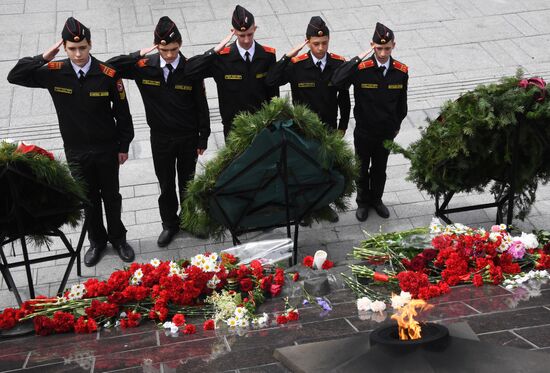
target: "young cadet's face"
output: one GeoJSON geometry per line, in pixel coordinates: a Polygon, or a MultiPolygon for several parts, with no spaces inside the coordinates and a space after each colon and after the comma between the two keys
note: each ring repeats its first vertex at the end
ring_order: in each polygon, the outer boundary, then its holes
{"type": "Polygon", "coordinates": [[[317,59],[321,59],[324,57],[328,50],[329,44],[329,38],[330,37],[326,36],[319,37],[311,36],[308,41],[308,45],[312,53],[317,59]]]}
{"type": "Polygon", "coordinates": [[[66,41],[64,44],[64,48],[66,53],[68,57],[72,62],[78,66],[83,67],[88,61],[91,48],[91,42],[87,42],[89,41],[85,39],[83,41],[77,42],[66,41]]]}
{"type": "Polygon", "coordinates": [[[240,47],[246,50],[250,49],[252,47],[254,40],[254,34],[257,28],[255,24],[248,29],[244,31],[234,30],[237,38],[237,42],[238,42],[240,47]]]}
{"type": "Polygon", "coordinates": [[[175,61],[179,52],[181,47],[181,43],[177,42],[171,42],[171,43],[164,45],[159,44],[158,48],[160,56],[168,63],[171,63],[175,61]]]}
{"type": "Polygon", "coordinates": [[[371,45],[374,49],[375,54],[377,59],[379,62],[384,63],[390,58],[392,51],[393,50],[395,46],[395,42],[393,40],[385,44],[377,44],[371,41],[371,45]]]}

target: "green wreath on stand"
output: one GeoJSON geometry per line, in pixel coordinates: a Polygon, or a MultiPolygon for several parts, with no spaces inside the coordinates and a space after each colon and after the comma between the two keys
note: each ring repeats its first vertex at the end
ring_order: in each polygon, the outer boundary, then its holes
{"type": "Polygon", "coordinates": [[[538,184],[548,182],[550,175],[550,100],[546,99],[549,91],[541,78],[524,79],[522,70],[518,70],[516,76],[504,78],[498,83],[479,86],[472,91],[466,93],[455,101],[448,101],[443,105],[440,116],[436,119],[428,120],[429,126],[422,131],[422,137],[405,149],[394,143],[385,144],[394,151],[402,154],[412,162],[407,179],[416,183],[418,188],[434,196],[438,193],[482,191],[491,183],[490,191],[497,199],[507,194],[509,187],[508,181],[514,152],[519,161],[515,178],[516,192],[515,209],[516,217],[522,219],[527,215],[534,200],[538,184]],[[519,123],[521,127],[519,133],[518,146],[514,148],[515,134],[519,123]]]}
{"type": "Polygon", "coordinates": [[[76,227],[81,217],[82,202],[86,199],[82,183],[72,178],[68,166],[54,159],[52,154],[34,145],[17,144],[0,140],[0,235],[4,238],[16,238],[20,236],[20,228],[29,239],[39,245],[48,241],[47,234],[65,224],[76,227]],[[17,221],[17,214],[21,220],[19,225],[17,221]]]}
{"type": "MultiPolygon", "coordinates": [[[[329,173],[336,172],[343,181],[341,191],[333,203],[336,210],[343,211],[348,207],[348,199],[355,190],[354,181],[357,175],[357,164],[353,151],[338,133],[327,129],[318,116],[306,107],[301,105],[292,106],[288,99],[274,98],[271,102],[265,104],[256,114],[240,113],[234,120],[232,129],[224,147],[219,150],[215,158],[204,165],[204,171],[188,184],[185,198],[182,204],[182,228],[196,235],[219,238],[225,234],[227,228],[220,220],[211,204],[211,197],[215,194],[216,183],[224,178],[228,171],[233,172],[236,162],[246,159],[253,161],[268,149],[260,145],[269,135],[263,130],[277,131],[283,128],[294,142],[300,142],[302,137],[315,155],[309,154],[317,159],[321,168],[329,173]]],[[[311,212],[312,218],[319,220],[328,220],[329,216],[328,205],[311,212]]],[[[306,159],[304,167],[308,166],[306,159]]]]}

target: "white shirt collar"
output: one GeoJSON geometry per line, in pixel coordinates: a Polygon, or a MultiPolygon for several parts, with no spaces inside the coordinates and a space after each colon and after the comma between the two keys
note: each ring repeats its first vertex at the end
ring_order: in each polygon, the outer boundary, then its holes
{"type": "Polygon", "coordinates": [[[375,56],[375,59],[377,63],[378,67],[384,66],[386,67],[386,71],[388,70],[390,65],[390,60],[392,59],[388,58],[388,59],[384,64],[380,63],[375,56]]]}
{"type": "Polygon", "coordinates": [[[82,67],[81,67],[70,61],[73,68],[78,78],[80,76],[79,73],[80,69],[81,70],[83,71],[85,76],[87,75],[90,68],[91,64],[92,57],[90,56],[87,63],[82,67]]]}
{"type": "Polygon", "coordinates": [[[311,56],[314,64],[317,65],[317,62],[320,61],[321,61],[321,70],[325,70],[324,69],[326,65],[327,60],[327,56],[328,52],[327,54],[326,52],[322,59],[317,59],[311,52],[311,56]]]}
{"type": "MultiPolygon", "coordinates": [[[[171,64],[174,70],[175,69],[176,69],[180,61],[180,55],[179,52],[176,58],[171,64]]],[[[166,68],[167,63],[159,54],[160,62],[160,67],[164,69],[166,68]]],[[[168,70],[167,68],[166,70],[168,70]]]]}
{"type": "Polygon", "coordinates": [[[250,48],[251,49],[246,50],[240,46],[238,42],[235,43],[241,56],[244,59],[242,60],[246,60],[245,55],[246,51],[248,51],[250,56],[250,60],[252,60],[255,52],[255,40],[250,48]]]}

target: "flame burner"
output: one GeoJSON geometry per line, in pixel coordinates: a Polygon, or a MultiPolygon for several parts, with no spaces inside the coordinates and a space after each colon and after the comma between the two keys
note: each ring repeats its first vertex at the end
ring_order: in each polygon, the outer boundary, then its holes
{"type": "Polygon", "coordinates": [[[383,326],[376,329],[370,334],[370,343],[372,347],[377,346],[394,351],[400,351],[414,349],[420,347],[430,347],[441,348],[445,346],[449,338],[449,331],[445,326],[433,323],[427,323],[422,325],[422,338],[411,340],[400,340],[399,335],[398,326],[394,324],[383,326]]]}

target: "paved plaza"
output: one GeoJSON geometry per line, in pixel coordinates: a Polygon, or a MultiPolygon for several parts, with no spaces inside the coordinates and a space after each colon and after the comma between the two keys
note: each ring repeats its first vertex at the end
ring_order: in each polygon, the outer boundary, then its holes
{"type": "MultiPolygon", "coordinates": [[[[394,30],[397,45],[393,56],[409,66],[409,112],[395,141],[405,146],[419,138],[426,118],[437,116],[440,105],[481,84],[493,82],[504,76],[513,75],[520,66],[527,76],[541,76],[550,82],[550,1],[544,0],[344,0],[240,0],[240,4],[255,14],[257,27],[256,38],[260,43],[276,48],[278,58],[304,39],[306,26],[311,16],[321,15],[331,30],[330,51],[351,58],[368,48],[375,24],[378,20],[394,30]]],[[[67,17],[73,16],[91,29],[94,56],[101,60],[151,46],[153,41],[153,30],[159,18],[165,14],[175,21],[183,36],[183,54],[188,57],[201,53],[217,44],[229,31],[231,14],[236,4],[233,0],[0,0],[0,31],[3,47],[0,64],[0,137],[36,144],[64,157],[54,106],[47,91],[10,85],[5,78],[20,57],[40,54],[60,38],[60,32],[67,17]]],[[[130,147],[130,160],[120,168],[123,217],[129,241],[136,250],[136,261],[187,257],[206,250],[217,250],[232,246],[230,236],[223,242],[198,239],[182,231],[166,249],[157,248],[156,242],[161,226],[157,203],[159,189],[153,169],[149,136],[142,100],[134,82],[125,81],[135,129],[135,138],[130,147]]],[[[406,180],[410,163],[400,155],[390,155],[384,200],[390,210],[390,219],[380,219],[373,210],[364,224],[355,219],[356,200],[351,199],[348,212],[341,213],[339,223],[314,223],[310,228],[301,228],[299,239],[300,258],[324,248],[337,263],[370,232],[399,230],[428,225],[434,213],[434,200],[406,180]]],[[[206,86],[211,115],[212,131],[205,154],[198,159],[201,164],[213,158],[224,143],[215,82],[208,78],[206,86]]],[[[523,230],[550,229],[550,186],[540,185],[537,200],[525,221],[514,221],[523,230]]],[[[55,294],[67,259],[34,265],[33,273],[37,294],[55,294]]],[[[104,277],[124,264],[110,247],[98,266],[83,269],[84,276],[104,277]]],[[[495,219],[495,209],[487,209],[450,215],[454,221],[477,226],[489,226],[495,219]]],[[[493,202],[489,193],[457,195],[450,206],[493,202]]],[[[243,242],[269,238],[285,238],[284,228],[268,232],[250,233],[241,237],[243,242]]],[[[58,241],[49,247],[32,248],[31,258],[65,252],[58,241]]],[[[15,305],[15,299],[2,279],[0,290],[0,309],[15,305]]],[[[550,325],[550,315],[550,296],[545,296],[546,303],[535,305],[548,314],[539,318],[541,325],[550,325]]],[[[23,286],[27,278],[23,268],[13,269],[15,282],[23,286]]],[[[334,321],[334,328],[350,326],[348,333],[363,330],[354,323],[334,321]]],[[[345,138],[352,147],[354,123],[353,115],[345,138]]],[[[81,231],[67,229],[69,239],[75,244],[81,231]]],[[[534,343],[516,335],[517,343],[532,348],[534,343]]],[[[529,308],[517,317],[530,318],[535,308],[529,308]]],[[[21,259],[17,245],[9,261],[21,259]]],[[[479,333],[496,331],[479,323],[479,333]]],[[[289,85],[281,88],[281,96],[290,95],[289,85]]],[[[550,346],[550,337],[541,342],[534,347],[550,346]]],[[[74,268],[69,283],[79,281],[74,268]]],[[[324,337],[321,332],[312,333],[311,339],[324,337]]],[[[498,290],[493,296],[504,296],[498,290]]],[[[11,246],[4,251],[10,255],[11,246]]],[[[65,58],[62,51],[58,57],[65,58]]]]}

